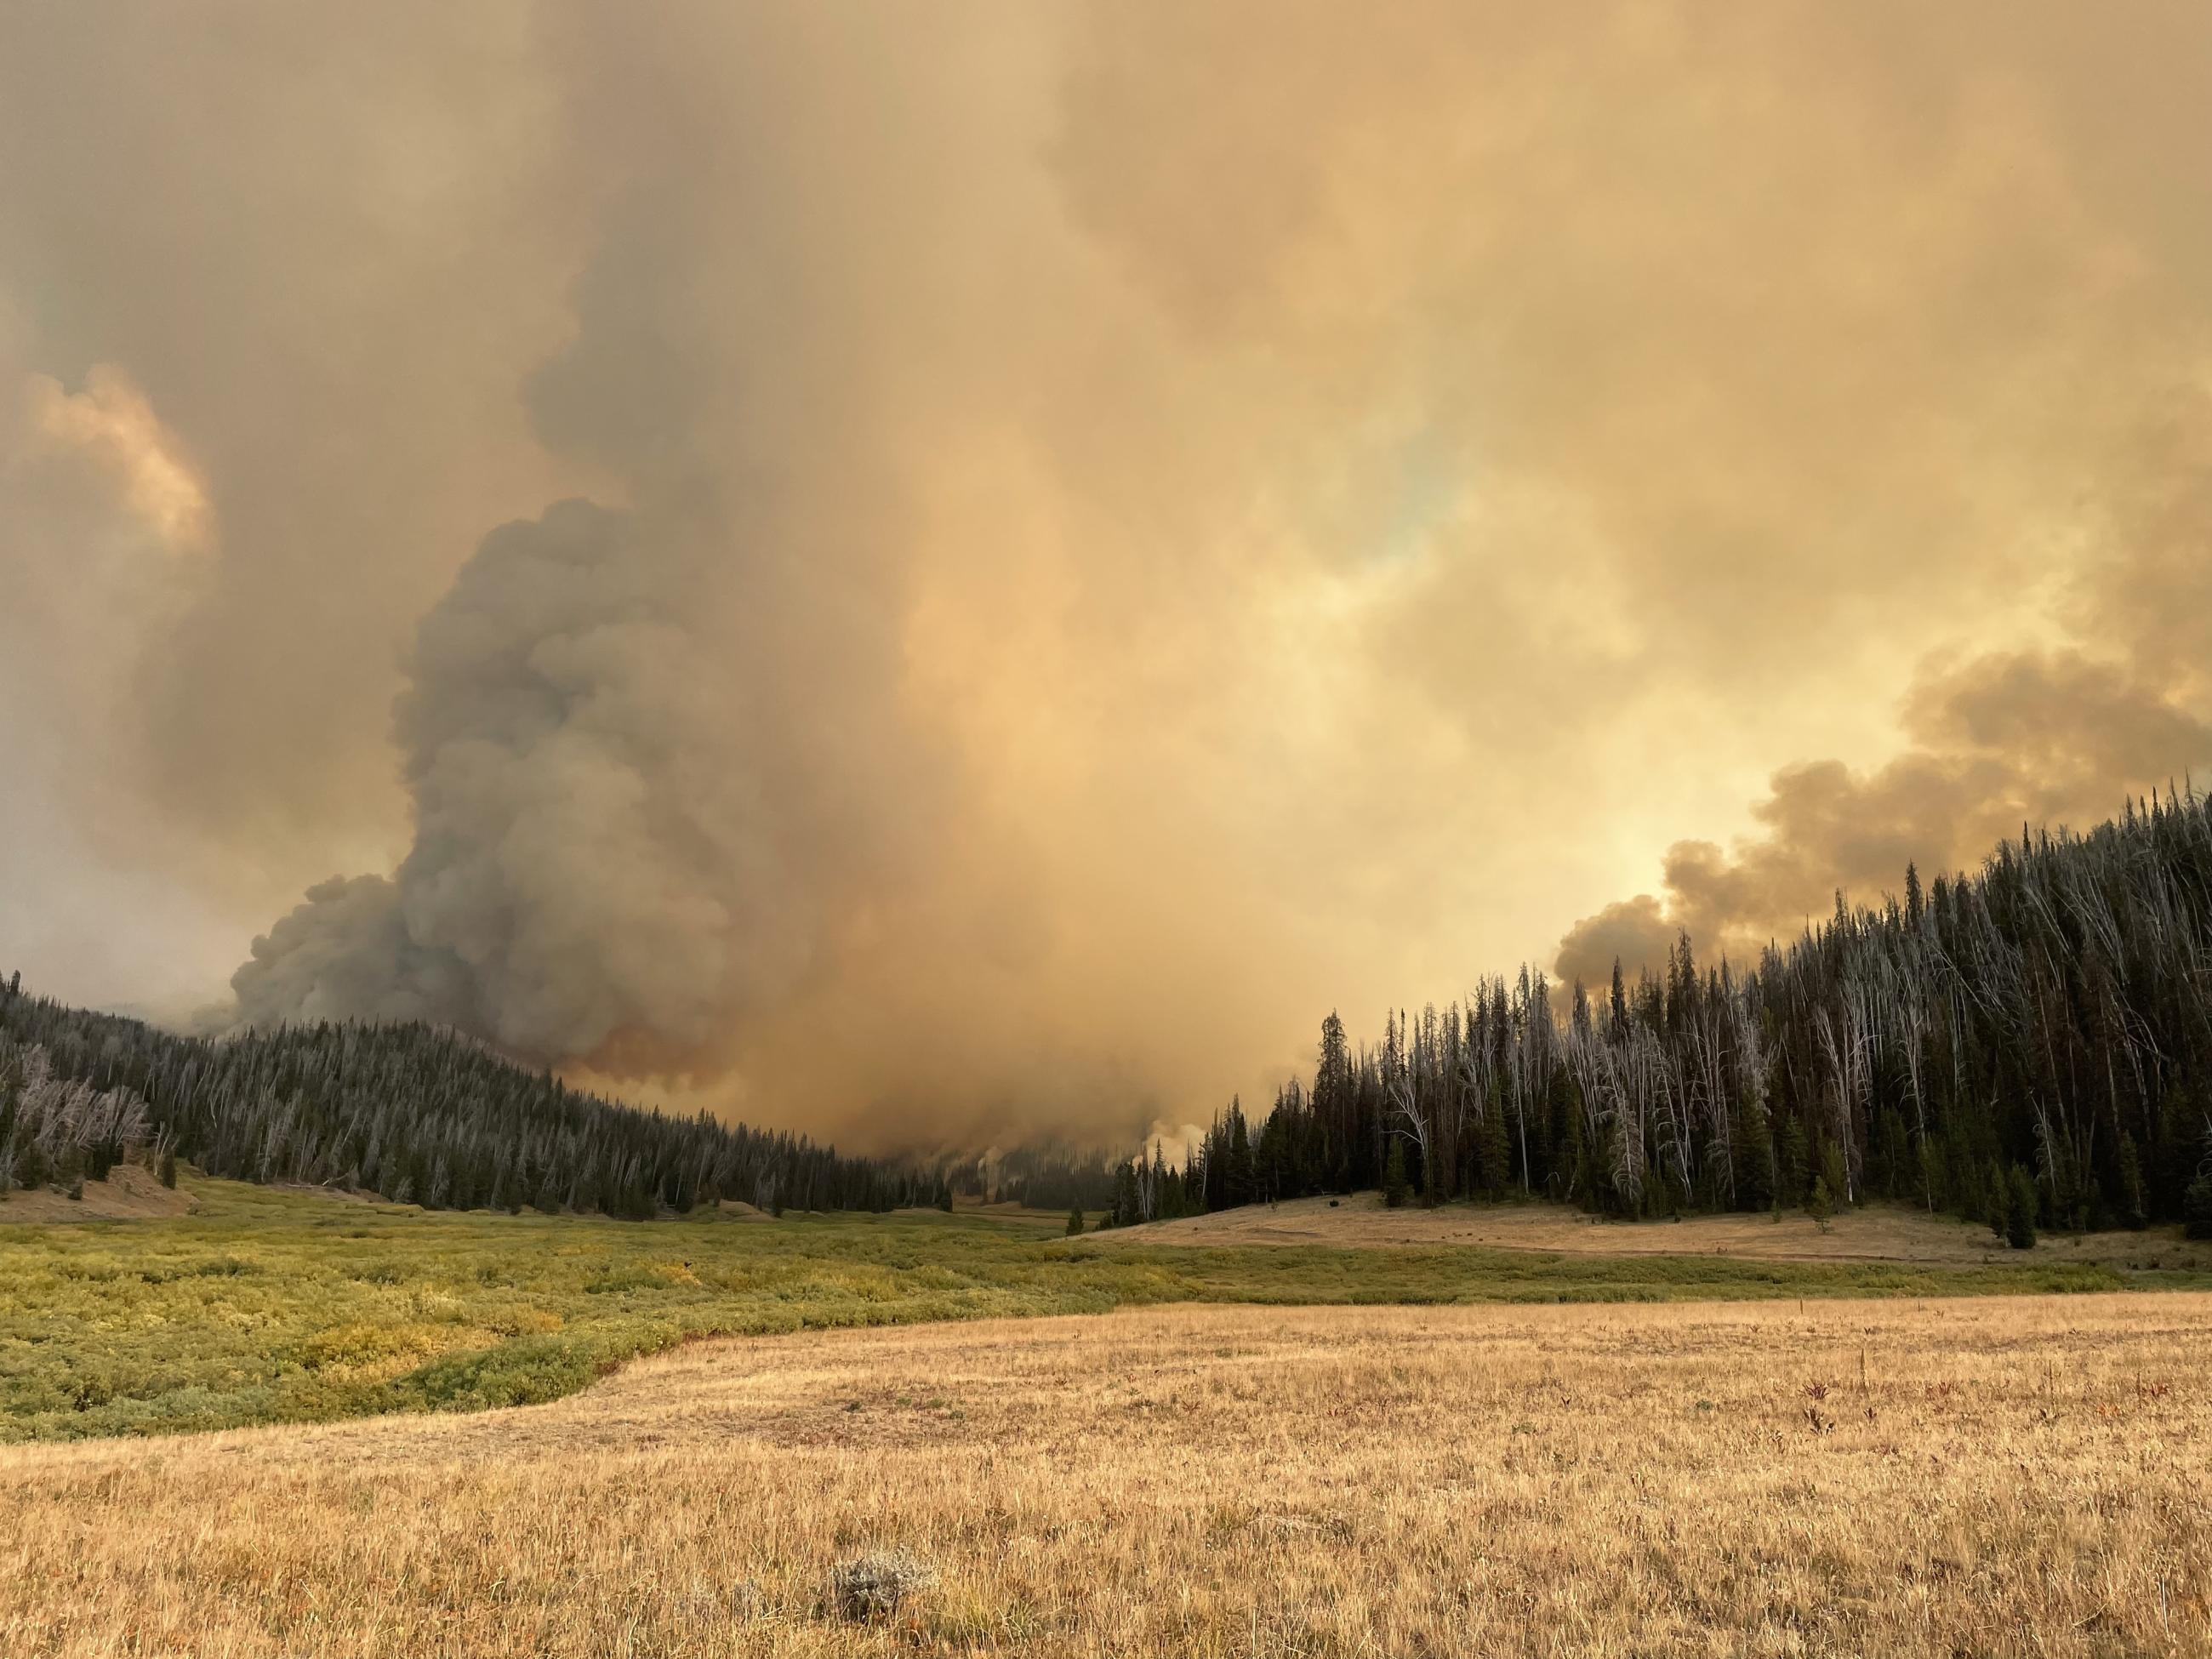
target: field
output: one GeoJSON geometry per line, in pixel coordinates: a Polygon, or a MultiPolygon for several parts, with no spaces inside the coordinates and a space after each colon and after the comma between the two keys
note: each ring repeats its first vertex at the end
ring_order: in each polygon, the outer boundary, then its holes
{"type": "Polygon", "coordinates": [[[530,1409],[0,1451],[0,1650],[12,1656],[830,1655],[1852,1654],[2099,1655],[2212,1653],[2212,1296],[2166,1296],[1544,1308],[1177,1308],[699,1343],[638,1363],[574,1398],[530,1409]],[[848,1624],[824,1606],[833,1564],[877,1545],[908,1548],[942,1579],[886,1623],[848,1624]]]}
{"type": "MultiPolygon", "coordinates": [[[[8,1225],[16,1215],[88,1214],[122,1200],[94,1185],[81,1206],[50,1194],[15,1195],[0,1207],[0,1439],[60,1439],[544,1402],[574,1392],[620,1363],[700,1336],[1074,1313],[1191,1301],[1297,1304],[1674,1300],[2212,1287],[2212,1275],[2187,1269],[2172,1236],[2130,1236],[2127,1258],[2081,1262],[2064,1245],[1959,1261],[1820,1261],[1487,1248],[1442,1241],[1415,1248],[1179,1241],[1172,1227],[1063,1240],[1060,1218],[1000,1212],[764,1218],[731,1211],[648,1224],[532,1215],[453,1214],[204,1180],[188,1173],[179,1190],[190,1213],[8,1225]]],[[[1587,1228],[1534,1211],[1582,1236],[1692,1237],[1686,1227],[1587,1228]]],[[[1794,1224],[1746,1223],[1779,1237],[1794,1224]]]]}
{"type": "Polygon", "coordinates": [[[1601,1255],[1717,1255],[1753,1260],[1933,1264],[2082,1264],[2212,1274],[2212,1243],[2186,1241],[2175,1231],[2044,1236],[2029,1253],[2013,1252],[1984,1224],[1888,1204],[1844,1212],[1824,1225],[1804,1213],[1696,1216],[1673,1222],[1609,1223],[1557,1205],[1515,1203],[1388,1208],[1375,1192],[1338,1199],[1312,1198],[1249,1206],[1130,1229],[1108,1236],[1119,1242],[1149,1244],[1401,1246],[1426,1248],[1453,1245],[1601,1255]]]}

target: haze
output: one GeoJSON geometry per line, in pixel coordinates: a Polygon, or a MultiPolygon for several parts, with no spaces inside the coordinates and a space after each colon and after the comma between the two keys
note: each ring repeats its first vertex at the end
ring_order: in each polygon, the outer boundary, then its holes
{"type": "Polygon", "coordinates": [[[614,1087],[881,1147],[1062,1130],[1105,1140],[1200,1117],[1303,1064],[1330,1007],[1358,1029],[1529,958],[1571,977],[1656,958],[1680,927],[1738,956],[1833,905],[1966,860],[2027,820],[2085,823],[2212,758],[2212,9],[2191,0],[1919,4],[1140,3],[607,5],[13,7],[0,19],[0,961],[44,993],[185,1021],[421,1015],[614,1087]]]}

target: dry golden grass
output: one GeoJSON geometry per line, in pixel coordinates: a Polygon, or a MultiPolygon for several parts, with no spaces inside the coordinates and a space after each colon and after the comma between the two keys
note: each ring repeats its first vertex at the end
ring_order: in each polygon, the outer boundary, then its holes
{"type": "Polygon", "coordinates": [[[1706,1215],[1671,1221],[1604,1222],[1571,1207],[1540,1203],[1386,1208],[1376,1193],[1360,1193],[1337,1200],[1313,1198],[1260,1205],[1103,1233],[1102,1240],[1144,1244],[1418,1246],[1456,1245],[1617,1255],[1718,1255],[1752,1259],[1948,1264],[2047,1262],[2122,1266],[2157,1261],[2168,1269],[2212,1270],[2212,1243],[2186,1242],[2174,1226],[2148,1231],[2046,1236],[2029,1252],[2013,1252],[1984,1224],[1896,1206],[1873,1206],[1838,1213],[1826,1229],[1804,1212],[1706,1215]]]}
{"type": "Polygon", "coordinates": [[[639,1364],[581,1395],[533,1409],[0,1451],[0,1652],[8,1655],[841,1655],[915,1651],[1087,1655],[2212,1653],[2212,1296],[2166,1296],[1624,1307],[1279,1310],[1212,1306],[702,1343],[639,1364]],[[873,1546],[908,1547],[942,1572],[942,1584],[896,1626],[852,1626],[819,1610],[832,1565],[873,1546]]]}

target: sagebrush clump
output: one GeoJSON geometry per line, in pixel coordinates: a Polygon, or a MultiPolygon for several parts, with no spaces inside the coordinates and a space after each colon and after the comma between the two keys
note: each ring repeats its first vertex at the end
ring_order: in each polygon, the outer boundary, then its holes
{"type": "Polygon", "coordinates": [[[903,1604],[939,1584],[939,1573],[930,1565],[904,1547],[872,1551],[838,1565],[831,1573],[832,1605],[841,1616],[855,1622],[870,1622],[894,1616],[903,1604]]]}

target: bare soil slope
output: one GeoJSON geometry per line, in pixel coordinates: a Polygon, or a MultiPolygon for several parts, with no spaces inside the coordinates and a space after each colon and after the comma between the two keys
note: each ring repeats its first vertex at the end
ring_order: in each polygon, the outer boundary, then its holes
{"type": "Polygon", "coordinates": [[[106,1181],[85,1182],[82,1199],[74,1200],[51,1189],[11,1190],[0,1199],[0,1226],[32,1223],[156,1218],[187,1214],[195,1207],[193,1197],[185,1192],[163,1187],[153,1172],[135,1164],[121,1164],[112,1170],[106,1181]]]}

